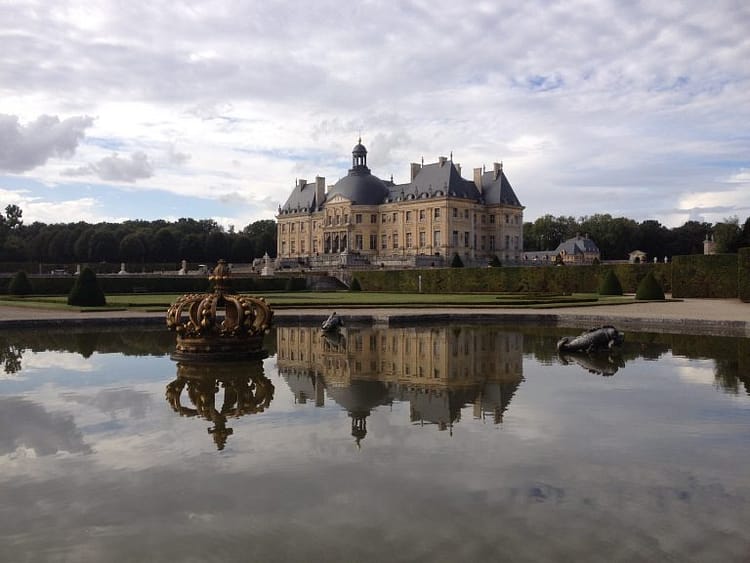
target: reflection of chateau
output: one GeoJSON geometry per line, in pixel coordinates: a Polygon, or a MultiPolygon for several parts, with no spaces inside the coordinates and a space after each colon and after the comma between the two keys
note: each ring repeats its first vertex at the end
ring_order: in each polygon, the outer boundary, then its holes
{"type": "Polygon", "coordinates": [[[319,329],[307,327],[278,327],[277,332],[277,356],[279,372],[284,376],[299,402],[314,400],[316,406],[323,406],[325,393],[349,412],[353,420],[353,434],[360,441],[366,431],[365,419],[373,408],[396,401],[409,401],[412,422],[436,424],[442,431],[459,420],[461,408],[473,403],[475,418],[488,418],[499,424],[510,400],[522,379],[522,360],[523,338],[522,334],[483,327],[356,329],[348,328],[341,335],[333,338],[323,335],[319,329]]]}

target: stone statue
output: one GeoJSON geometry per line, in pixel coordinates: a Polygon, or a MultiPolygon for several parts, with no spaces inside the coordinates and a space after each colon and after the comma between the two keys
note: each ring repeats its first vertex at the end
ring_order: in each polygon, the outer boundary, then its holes
{"type": "Polygon", "coordinates": [[[329,333],[335,332],[339,330],[343,326],[343,322],[341,318],[337,316],[335,311],[322,323],[321,328],[324,332],[329,333]]]}
{"type": "Polygon", "coordinates": [[[269,256],[267,252],[263,255],[263,266],[261,270],[261,276],[272,276],[274,273],[274,269],[272,261],[269,256]]]}
{"type": "Polygon", "coordinates": [[[608,325],[589,330],[576,337],[564,337],[558,341],[557,346],[558,352],[590,352],[598,350],[612,349],[613,347],[622,345],[624,339],[624,335],[612,326],[608,325]]]}

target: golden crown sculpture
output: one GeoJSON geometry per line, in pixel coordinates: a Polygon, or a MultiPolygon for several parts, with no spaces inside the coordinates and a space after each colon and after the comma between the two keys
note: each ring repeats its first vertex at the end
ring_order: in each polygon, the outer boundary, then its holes
{"type": "Polygon", "coordinates": [[[166,322],[169,329],[177,333],[177,342],[175,351],[172,355],[173,359],[183,361],[237,360],[266,356],[262,346],[264,334],[270,330],[273,315],[273,311],[263,298],[234,294],[230,292],[230,272],[225,260],[220,260],[208,279],[213,285],[213,293],[203,294],[186,294],[177,299],[167,312],[166,322]]]}

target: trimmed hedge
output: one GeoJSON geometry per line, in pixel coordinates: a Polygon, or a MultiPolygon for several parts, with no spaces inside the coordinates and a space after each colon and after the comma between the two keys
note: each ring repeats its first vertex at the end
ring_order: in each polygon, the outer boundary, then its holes
{"type": "Polygon", "coordinates": [[[693,297],[712,298],[736,298],[738,294],[738,254],[718,254],[716,255],[697,255],[675,256],[673,260],[673,278],[672,295],[676,298],[689,298],[693,297]]]}
{"type": "Polygon", "coordinates": [[[618,278],[614,271],[609,268],[603,276],[598,292],[601,295],[621,296],[623,293],[622,287],[618,278]]]}
{"type": "Polygon", "coordinates": [[[598,289],[598,279],[609,270],[614,270],[624,290],[633,294],[639,282],[651,271],[663,287],[671,287],[671,264],[618,264],[601,266],[592,265],[560,267],[552,266],[485,268],[451,268],[411,270],[374,270],[358,271],[357,276],[364,291],[418,292],[418,278],[422,276],[422,291],[426,293],[493,292],[542,292],[565,293],[577,292],[596,293],[598,289]]]}
{"type": "Polygon", "coordinates": [[[32,286],[25,271],[21,270],[16,273],[9,283],[8,292],[10,295],[19,296],[23,296],[31,294],[33,290],[32,286]]]}
{"type": "Polygon", "coordinates": [[[655,278],[652,272],[649,272],[640,282],[636,292],[635,298],[638,300],[664,300],[665,298],[664,291],[655,278]]]}
{"type": "Polygon", "coordinates": [[[738,250],[738,297],[745,302],[750,302],[750,247],[746,247],[738,250]]]}
{"type": "MultiPolygon", "coordinates": [[[[210,290],[207,278],[203,276],[117,275],[99,275],[97,278],[100,286],[106,294],[129,293],[175,293],[206,292],[210,290]]],[[[304,277],[232,277],[231,282],[232,292],[245,293],[275,291],[284,291],[291,278],[293,290],[304,290],[308,284],[304,277]]],[[[77,278],[76,276],[29,276],[35,295],[65,295],[69,294],[77,278]]],[[[0,293],[8,293],[10,276],[0,277],[0,293]]]]}
{"type": "MultiPolygon", "coordinates": [[[[76,263],[7,262],[0,262],[0,273],[12,273],[20,270],[41,275],[48,275],[54,270],[63,270],[68,274],[73,274],[76,270],[76,263]]],[[[129,273],[154,272],[173,272],[175,275],[180,268],[180,262],[154,263],[148,263],[126,263],[126,269],[129,273]]],[[[107,263],[97,262],[97,263],[84,264],[97,274],[115,274],[119,272],[121,263],[107,263]]],[[[198,263],[188,263],[188,271],[196,271],[199,265],[198,263]]],[[[210,264],[211,267],[216,264],[210,264]]]]}
{"type": "Polygon", "coordinates": [[[67,300],[68,305],[83,306],[102,306],[106,305],[106,298],[97,280],[96,274],[90,268],[85,267],[77,278],[71,290],[67,300]]]}

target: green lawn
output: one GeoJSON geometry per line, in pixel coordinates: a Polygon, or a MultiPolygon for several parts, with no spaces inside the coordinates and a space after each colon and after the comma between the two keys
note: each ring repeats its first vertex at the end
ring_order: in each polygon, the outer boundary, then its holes
{"type": "MultiPolygon", "coordinates": [[[[264,297],[274,308],[341,307],[448,307],[452,306],[469,307],[502,307],[506,308],[591,306],[595,305],[629,303],[633,302],[632,296],[618,297],[600,297],[596,294],[576,294],[565,296],[561,295],[492,293],[482,294],[477,293],[457,294],[426,294],[342,291],[333,292],[259,293],[255,296],[264,297]]],[[[107,308],[119,309],[164,310],[179,297],[179,294],[116,294],[107,296],[107,308]]],[[[66,304],[66,296],[34,296],[23,298],[6,297],[0,300],[0,306],[15,306],[60,309],[80,310],[80,307],[71,307],[66,304]]]]}

